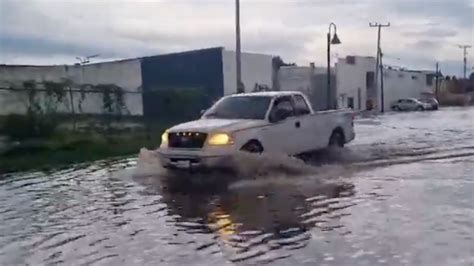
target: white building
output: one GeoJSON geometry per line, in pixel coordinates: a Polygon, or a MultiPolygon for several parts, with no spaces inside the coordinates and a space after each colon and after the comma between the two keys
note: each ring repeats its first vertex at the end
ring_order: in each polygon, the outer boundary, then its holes
{"type": "MultiPolygon", "coordinates": [[[[278,85],[280,90],[295,91],[299,91],[305,93],[310,100],[315,110],[323,110],[328,108],[327,101],[327,67],[316,67],[312,62],[309,66],[284,66],[279,69],[278,74],[278,85]]],[[[333,77],[332,76],[331,92],[335,91],[335,87],[334,69],[331,69],[333,77]]],[[[331,99],[335,100],[335,94],[331,94],[331,99]]]]}
{"type": "MultiPolygon", "coordinates": [[[[374,57],[352,56],[346,56],[348,57],[339,59],[336,65],[337,98],[339,108],[345,108],[349,107],[358,110],[368,110],[372,107],[376,110],[381,110],[382,106],[381,101],[381,75],[379,72],[379,80],[376,85],[375,78],[376,60],[374,57]]],[[[429,71],[415,71],[385,67],[383,71],[384,97],[384,111],[388,110],[392,102],[402,98],[421,98],[428,94],[432,94],[434,90],[434,73],[429,71]]]]}
{"type": "Polygon", "coordinates": [[[402,98],[423,98],[429,95],[434,95],[435,85],[434,79],[435,77],[435,72],[427,71],[418,71],[398,69],[388,68],[384,68],[383,72],[384,86],[384,104],[385,110],[389,109],[392,103],[402,98]]]}
{"type": "MultiPolygon", "coordinates": [[[[272,87],[272,56],[270,55],[243,52],[241,55],[241,68],[242,82],[244,85],[246,92],[250,92],[254,89],[255,85],[272,87]]],[[[237,89],[236,68],[236,52],[224,50],[222,52],[223,75],[224,83],[224,95],[235,94],[237,89]]]]}

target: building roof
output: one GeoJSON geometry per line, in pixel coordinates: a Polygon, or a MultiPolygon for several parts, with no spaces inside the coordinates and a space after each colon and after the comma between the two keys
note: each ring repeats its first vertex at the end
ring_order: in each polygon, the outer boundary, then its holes
{"type": "MultiPolygon", "coordinates": [[[[100,61],[86,64],[82,65],[72,64],[63,64],[41,65],[36,65],[14,64],[0,64],[0,67],[54,67],[54,66],[58,67],[71,66],[86,66],[102,64],[123,62],[135,60],[145,60],[151,58],[159,57],[163,56],[182,55],[198,53],[207,51],[218,50],[225,50],[225,48],[221,46],[217,47],[214,47],[199,49],[184,51],[168,53],[146,56],[131,58],[122,59],[106,61],[100,61]]],[[[255,53],[241,52],[244,54],[259,54],[255,53]]]]}
{"type": "Polygon", "coordinates": [[[435,75],[436,73],[435,71],[429,70],[415,70],[402,68],[398,67],[388,66],[384,66],[385,69],[398,72],[411,73],[429,74],[431,74],[435,75]]]}
{"type": "Polygon", "coordinates": [[[262,92],[251,92],[247,93],[235,94],[231,95],[231,97],[250,96],[264,96],[268,97],[283,96],[298,94],[302,94],[301,92],[297,91],[266,91],[262,92]]]}
{"type": "MultiPolygon", "coordinates": [[[[145,60],[158,57],[164,56],[183,55],[192,54],[209,51],[216,50],[225,50],[225,48],[221,46],[217,46],[219,47],[214,47],[206,48],[191,50],[176,52],[166,53],[154,55],[145,56],[132,58],[121,59],[106,61],[101,61],[89,63],[83,65],[77,64],[64,64],[42,65],[36,65],[14,64],[0,64],[0,67],[54,67],[54,66],[58,67],[71,66],[71,67],[76,66],[86,66],[102,64],[113,63],[117,63],[136,60],[145,60]]],[[[241,54],[263,55],[267,55],[266,54],[243,52],[241,54]]],[[[235,51],[227,50],[226,51],[234,52],[235,51]]],[[[271,56],[270,54],[266,56],[271,56]]]]}

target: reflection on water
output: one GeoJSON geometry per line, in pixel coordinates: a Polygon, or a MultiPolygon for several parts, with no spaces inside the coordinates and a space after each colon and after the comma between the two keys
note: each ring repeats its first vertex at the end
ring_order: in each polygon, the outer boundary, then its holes
{"type": "Polygon", "coordinates": [[[237,159],[237,171],[194,174],[180,173],[170,174],[159,167],[153,153],[142,150],[139,159],[108,160],[58,171],[22,173],[1,177],[0,185],[0,265],[49,264],[180,265],[223,265],[230,262],[238,264],[317,265],[471,265],[474,261],[472,249],[474,221],[474,162],[474,129],[471,110],[453,109],[442,112],[392,115],[359,120],[357,126],[358,140],[345,149],[331,153],[323,152],[314,154],[301,160],[272,155],[258,158],[244,155],[237,159]]]}
{"type": "MultiPolygon", "coordinates": [[[[230,261],[241,261],[257,257],[268,262],[289,256],[286,251],[302,248],[306,246],[312,235],[307,232],[312,228],[327,231],[342,229],[342,225],[338,224],[338,219],[349,214],[342,211],[353,204],[349,198],[354,194],[353,186],[346,184],[328,184],[317,186],[306,185],[304,190],[300,184],[268,185],[249,186],[245,185],[235,186],[230,189],[199,193],[199,187],[194,187],[195,193],[185,193],[181,194],[175,190],[171,193],[165,189],[161,189],[159,193],[163,196],[162,200],[166,203],[171,214],[179,217],[178,226],[191,233],[200,233],[204,231],[210,231],[216,234],[216,243],[198,247],[197,250],[203,250],[217,245],[225,247],[230,261]]],[[[194,185],[189,183],[187,188],[194,185]]],[[[160,188],[169,188],[167,185],[160,188]]]]}

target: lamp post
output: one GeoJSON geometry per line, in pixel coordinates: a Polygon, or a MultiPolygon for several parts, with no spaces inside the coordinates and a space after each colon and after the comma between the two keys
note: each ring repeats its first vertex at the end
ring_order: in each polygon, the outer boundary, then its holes
{"type": "Polygon", "coordinates": [[[330,66],[331,68],[330,61],[330,48],[331,44],[336,45],[341,43],[341,42],[337,35],[337,28],[335,23],[330,23],[329,28],[327,35],[327,109],[329,109],[333,106],[331,103],[331,73],[330,66]],[[334,33],[331,40],[331,32],[332,26],[334,29],[334,33]]]}

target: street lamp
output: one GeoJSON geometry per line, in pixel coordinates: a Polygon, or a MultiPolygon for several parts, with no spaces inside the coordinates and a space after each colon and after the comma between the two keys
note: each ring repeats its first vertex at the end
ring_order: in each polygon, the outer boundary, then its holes
{"type": "Polygon", "coordinates": [[[243,93],[245,89],[242,82],[241,67],[241,50],[240,29],[240,2],[241,1],[237,0],[235,2],[235,15],[236,23],[235,27],[236,31],[236,83],[237,93],[243,93]]]}
{"type": "Polygon", "coordinates": [[[335,23],[330,23],[329,28],[327,35],[327,106],[329,110],[332,106],[331,101],[331,79],[330,60],[330,48],[331,44],[334,45],[341,44],[341,42],[337,35],[337,28],[335,23]],[[332,39],[331,38],[331,28],[334,27],[334,33],[332,39]]]}

